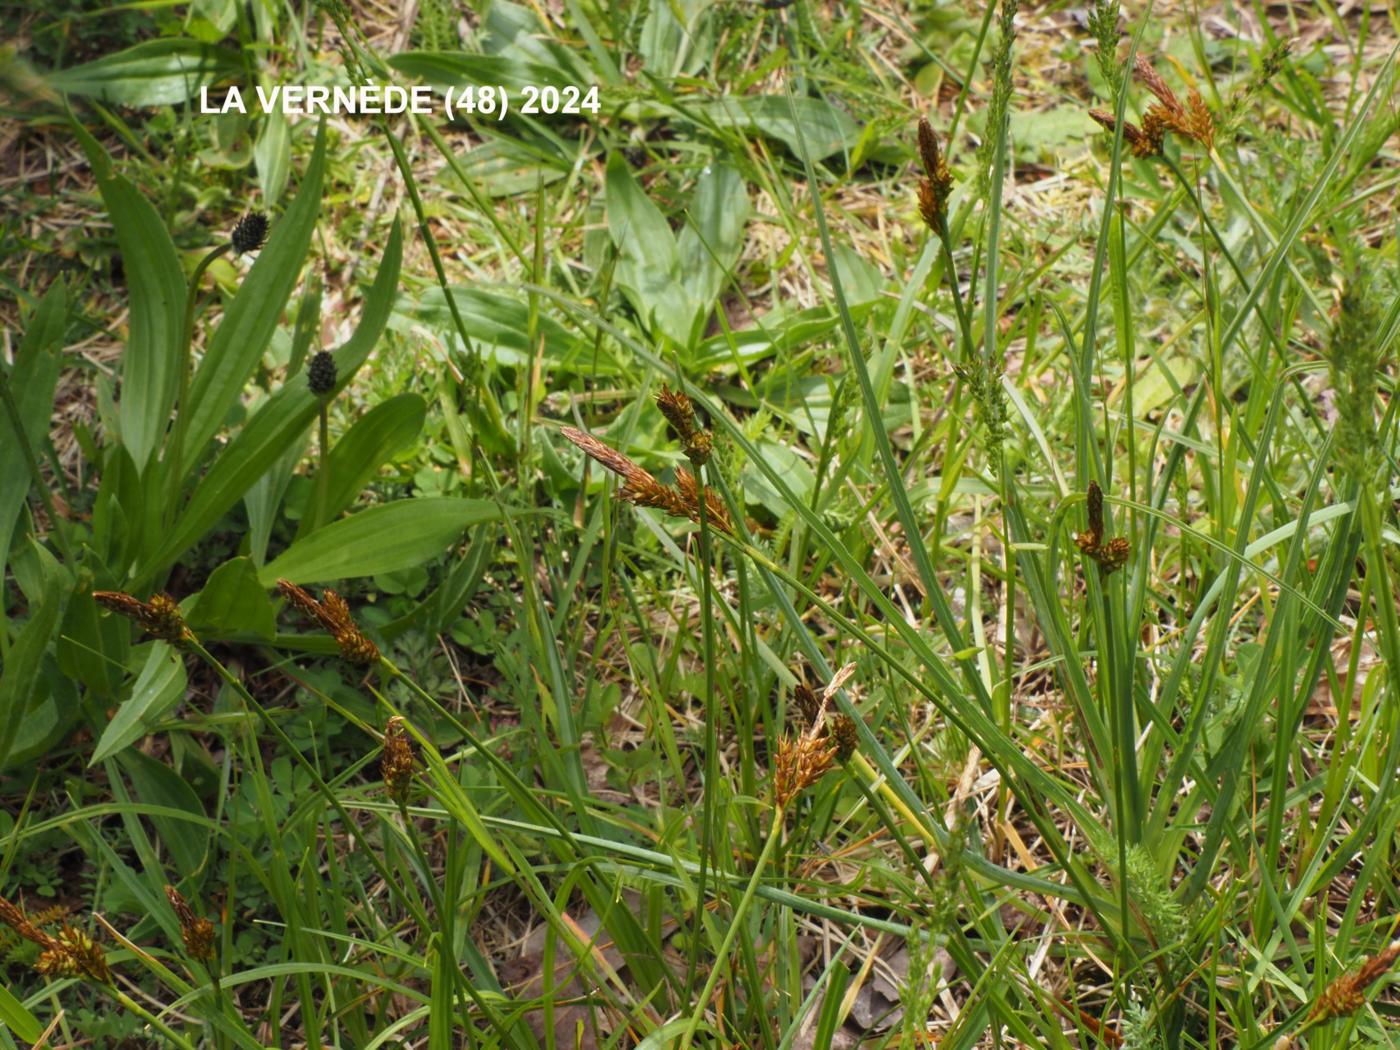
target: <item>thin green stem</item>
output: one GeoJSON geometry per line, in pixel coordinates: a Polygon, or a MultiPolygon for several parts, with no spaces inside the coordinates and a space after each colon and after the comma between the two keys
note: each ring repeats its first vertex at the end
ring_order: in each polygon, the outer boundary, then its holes
{"type": "Polygon", "coordinates": [[[678,1050],[689,1050],[696,1031],[712,998],[727,959],[754,898],[764,872],[782,836],[783,822],[783,811],[775,806],[770,832],[757,861],[754,870],[728,926],[725,936],[678,1045],[678,1050]]]}
{"type": "Polygon", "coordinates": [[[319,406],[319,435],[318,467],[308,533],[315,530],[325,523],[328,511],[327,505],[329,492],[329,454],[330,444],[328,420],[328,400],[322,397],[319,406]]]}
{"type": "Polygon", "coordinates": [[[194,1044],[179,1035],[153,1014],[125,993],[115,988],[109,988],[116,1001],[125,1009],[159,1032],[170,1044],[183,1050],[195,1050],[194,1044]]]}

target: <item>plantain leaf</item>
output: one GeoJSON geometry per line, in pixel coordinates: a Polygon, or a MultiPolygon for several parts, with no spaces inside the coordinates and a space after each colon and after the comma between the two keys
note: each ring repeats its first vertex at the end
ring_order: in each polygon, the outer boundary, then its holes
{"type": "Polygon", "coordinates": [[[255,565],[249,557],[237,557],[226,562],[212,572],[186,615],[186,623],[201,637],[225,637],[250,634],[270,641],[276,634],[275,611],[266,591],[259,582],[255,565]]]}
{"type": "MultiPolygon", "coordinates": [[[[169,536],[137,575],[143,581],[172,563],[215,524],[304,431],[317,414],[319,402],[302,375],[294,376],[268,399],[216,460],[169,536]]],[[[338,379],[333,395],[348,384],[376,344],[390,313],[398,281],[402,252],[402,231],[397,221],[392,229],[376,279],[366,298],[360,323],[351,338],[335,351],[338,379]]]]}
{"type": "Polygon", "coordinates": [[[677,243],[683,281],[692,299],[707,315],[739,257],[742,246],[744,230],[749,214],[749,201],[743,180],[734,169],[724,164],[713,163],[704,169],[698,180],[689,207],[689,222],[680,232],[677,243]]]}
{"type": "Polygon", "coordinates": [[[281,577],[299,583],[368,576],[411,568],[446,552],[469,526],[502,518],[501,507],[490,501],[449,497],[402,500],[369,508],[319,529],[295,543],[260,571],[260,580],[268,587],[281,577]]]}
{"type": "Polygon", "coordinates": [[[41,662],[59,622],[59,614],[62,603],[62,575],[52,572],[45,578],[43,592],[37,601],[32,603],[32,613],[8,651],[0,678],[0,767],[8,756],[22,722],[28,715],[41,662]]]}
{"type": "MultiPolygon", "coordinates": [[[[358,420],[334,446],[328,458],[327,468],[328,486],[326,495],[325,520],[332,520],[351,503],[391,456],[411,443],[421,429],[426,413],[426,402],[416,394],[401,394],[378,405],[358,420]]],[[[302,517],[303,526],[312,519],[308,514],[302,517]]],[[[298,538],[306,533],[299,529],[298,538]]]]}
{"type": "Polygon", "coordinates": [[[474,54],[457,51],[412,51],[395,54],[386,60],[390,68],[438,87],[478,86],[503,88],[515,99],[529,86],[553,86],[561,89],[571,84],[566,72],[558,68],[511,57],[474,54]]]}
{"type": "Polygon", "coordinates": [[[184,663],[175,649],[165,642],[155,642],[150,647],[141,671],[133,685],[130,697],[121,704],[99,740],[88,766],[94,765],[115,754],[150,732],[155,723],[177,704],[184,696],[187,681],[184,663]]]}
{"type": "Polygon", "coordinates": [[[620,288],[647,327],[664,334],[681,346],[687,347],[696,306],[683,284],[680,258],[675,239],[665,218],[635,180],[620,153],[613,153],[608,160],[606,176],[607,221],[610,236],[620,256],[616,276],[620,288]]]}
{"type": "Polygon", "coordinates": [[[53,72],[48,77],[48,85],[57,92],[87,96],[109,104],[135,107],[177,105],[196,95],[202,88],[243,72],[243,67],[236,50],[211,46],[188,38],[167,38],[147,41],[81,65],[53,72]]]}
{"type": "MultiPolygon", "coordinates": [[[[184,811],[199,817],[208,817],[198,797],[185,779],[163,762],[132,749],[124,751],[116,760],[130,780],[136,798],[144,804],[184,811]]],[[[149,819],[168,851],[174,867],[183,879],[194,876],[203,864],[208,847],[210,832],[205,824],[155,814],[149,819]]]]}
{"type": "Polygon", "coordinates": [[[703,105],[700,111],[718,127],[737,129],[774,138],[782,142],[796,158],[819,162],[835,154],[853,149],[860,139],[861,129],[854,119],[822,98],[773,96],[721,97],[703,105]]]}
{"type": "Polygon", "coordinates": [[[168,230],[150,202],[125,178],[115,174],[103,149],[80,125],[73,125],[90,161],[117,239],[129,292],[130,330],[122,361],[122,380],[119,413],[122,440],[140,473],[144,471],[151,455],[165,431],[175,399],[182,356],[186,278],[168,230]]]}
{"type": "Polygon", "coordinates": [[[190,425],[186,433],[184,463],[193,466],[242,394],[243,388],[271,338],[305,260],[320,207],[325,160],[325,125],[323,120],[303,183],[294,201],[272,225],[271,236],[248,273],[209,344],[189,391],[190,425]]]}
{"type": "Polygon", "coordinates": [[[275,205],[280,198],[287,184],[290,166],[290,132],[286,116],[280,107],[274,109],[265,118],[253,154],[264,202],[275,205]]]}
{"type": "MultiPolygon", "coordinates": [[[[46,294],[30,318],[13,366],[5,377],[12,391],[20,392],[20,422],[30,447],[38,457],[47,438],[54,391],[60,371],[59,350],[67,320],[68,303],[65,285],[60,278],[46,294]]],[[[15,451],[0,457],[0,570],[5,566],[15,525],[33,480],[30,463],[18,451],[20,446],[9,413],[4,411],[0,416],[0,447],[15,451]]]]}

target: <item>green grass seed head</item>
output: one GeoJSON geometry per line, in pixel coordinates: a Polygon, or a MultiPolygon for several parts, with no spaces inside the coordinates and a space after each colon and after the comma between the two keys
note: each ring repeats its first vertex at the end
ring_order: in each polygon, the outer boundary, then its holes
{"type": "Polygon", "coordinates": [[[1357,265],[1347,278],[1339,299],[1328,352],[1329,372],[1337,415],[1336,440],[1339,459],[1343,467],[1354,479],[1366,483],[1373,479],[1377,436],[1374,412],[1377,393],[1377,374],[1385,355],[1376,337],[1381,327],[1380,310],[1365,266],[1357,265]]]}

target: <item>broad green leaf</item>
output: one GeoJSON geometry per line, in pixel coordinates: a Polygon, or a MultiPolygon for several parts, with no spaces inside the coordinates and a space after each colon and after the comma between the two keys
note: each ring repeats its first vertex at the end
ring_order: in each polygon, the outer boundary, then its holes
{"type": "MultiPolygon", "coordinates": [[[[791,312],[779,307],[756,319],[753,326],[736,332],[722,333],[703,341],[696,349],[691,361],[692,366],[698,370],[732,369],[736,360],[750,365],[767,357],[785,354],[809,344],[830,338],[840,325],[840,315],[830,306],[819,306],[791,312]]],[[[852,320],[863,322],[877,305],[877,301],[850,305],[852,320]]]]}
{"type": "Polygon", "coordinates": [[[12,767],[25,766],[49,755],[70,731],[81,712],[79,691],[75,680],[61,672],[56,660],[46,654],[42,660],[34,698],[31,702],[12,742],[5,764],[12,767]]]}
{"type": "Polygon", "coordinates": [[[262,569],[260,577],[266,587],[283,577],[297,584],[366,576],[410,568],[444,554],[470,525],[501,519],[501,507],[490,501],[448,497],[401,500],[363,510],[346,519],[330,523],[292,545],[284,553],[262,569]]]}
{"type": "Polygon", "coordinates": [[[31,615],[8,650],[0,678],[0,767],[9,755],[22,721],[27,717],[41,661],[55,632],[62,603],[62,575],[56,573],[48,575],[41,600],[31,603],[31,615]]]}
{"type": "MultiPolygon", "coordinates": [[[[243,498],[248,524],[246,550],[256,564],[261,565],[265,560],[272,532],[295,471],[306,451],[306,434],[295,436],[282,454],[252,485],[243,498]]],[[[322,282],[314,271],[298,304],[286,374],[293,375],[301,373],[308,359],[312,343],[318,336],[321,326],[322,282]]]]}
{"type": "Polygon", "coordinates": [[[243,69],[238,53],[231,49],[215,47],[186,38],[165,38],[146,41],[75,67],[49,74],[48,83],[54,91],[91,97],[108,104],[135,107],[177,105],[193,97],[204,87],[241,74],[243,69]]]}
{"type": "Polygon", "coordinates": [[[779,140],[800,160],[810,159],[814,163],[853,148],[860,139],[860,128],[853,118],[823,99],[808,97],[764,96],[721,97],[704,104],[698,111],[720,128],[731,128],[764,135],[779,140]]]}
{"type": "Polygon", "coordinates": [[[89,763],[92,766],[113,755],[150,732],[153,726],[183,698],[186,686],[186,674],[184,664],[178,652],[165,642],[155,642],[149,648],[146,659],[128,698],[119,707],[100,738],[89,763]]]}
{"type": "Polygon", "coordinates": [[[426,403],[417,394],[401,394],[376,406],[355,423],[334,445],[328,458],[328,478],[326,520],[331,520],[349,506],[392,455],[408,446],[419,435],[426,413],[426,403]]]}
{"type": "Polygon", "coordinates": [[[186,615],[186,623],[198,636],[223,637],[250,634],[269,641],[276,635],[275,611],[266,591],[259,582],[256,567],[249,557],[238,557],[225,562],[211,573],[186,615]]]}
{"type": "Polygon", "coordinates": [[[325,156],[325,127],[322,123],[302,187],[284,214],[272,222],[270,237],[240,287],[212,338],[191,386],[189,404],[192,418],[185,439],[184,464],[192,466],[242,394],[243,388],[267,346],[304,263],[321,204],[325,156]]]}
{"type": "Polygon", "coordinates": [[[749,216],[750,204],[743,180],[733,168],[717,162],[706,167],[698,179],[688,210],[688,221],[677,239],[683,281],[692,299],[706,312],[711,308],[742,250],[744,228],[749,216]]]}
{"type": "Polygon", "coordinates": [[[44,1027],[23,1004],[4,986],[0,984],[0,1024],[4,1025],[20,1039],[32,1044],[37,1044],[44,1033],[44,1027]]]}
{"type": "Polygon", "coordinates": [[[120,617],[103,612],[96,603],[87,587],[80,587],[70,598],[60,631],[55,656],[62,672],[91,690],[94,696],[103,700],[116,696],[125,679],[125,669],[129,658],[131,633],[129,622],[120,617]]]}
{"type": "MultiPolygon", "coordinates": [[[[786,445],[762,439],[755,443],[769,463],[783,475],[792,493],[804,502],[810,502],[814,479],[813,471],[803,458],[786,445]]],[[[784,521],[792,515],[792,507],[767,482],[762,472],[750,464],[741,471],[741,481],[748,501],[761,503],[779,521],[784,521]]]]}
{"type": "Polygon", "coordinates": [[[675,239],[664,216],[637,184],[620,152],[609,156],[606,175],[607,220],[610,236],[621,257],[615,275],[619,286],[647,327],[659,330],[681,346],[688,345],[695,306],[681,280],[681,265],[675,239]]]}
{"type": "MultiPolygon", "coordinates": [[[[166,764],[135,749],[129,749],[117,756],[117,762],[130,780],[136,798],[144,804],[184,811],[198,817],[208,817],[194,790],[182,777],[166,764]]],[[[200,823],[153,814],[149,819],[162,840],[182,879],[196,875],[205,859],[210,835],[209,827],[200,823]]]]}
{"type": "MultiPolygon", "coordinates": [[[[68,306],[66,287],[61,279],[54,283],[30,317],[14,363],[6,378],[18,404],[21,424],[30,447],[38,458],[47,439],[54,392],[60,369],[60,346],[67,320],[68,306]]],[[[19,451],[20,446],[8,412],[0,412],[0,446],[8,451],[0,457],[0,570],[6,565],[14,528],[33,480],[29,462],[19,451]]]]}
{"type": "Polygon", "coordinates": [[[121,399],[119,405],[121,437],[139,472],[143,473],[169,422],[179,380],[177,371],[184,366],[182,342],[187,281],[170,234],[154,207],[127,179],[114,173],[103,148],[80,127],[74,125],[96,176],[96,180],[115,233],[126,278],[130,314],[129,333],[122,359],[121,399]]]}
{"type": "Polygon", "coordinates": [[[853,304],[869,302],[878,298],[885,283],[884,277],[880,270],[860,254],[844,244],[834,244],[831,261],[835,265],[847,302],[853,304]]]}
{"type": "Polygon", "coordinates": [[[559,40],[549,25],[542,19],[540,9],[506,0],[495,0],[483,9],[480,36],[483,52],[545,68],[553,72],[556,79],[547,82],[585,86],[595,79],[594,71],[575,45],[569,46],[559,40]]]}
{"type": "MultiPolygon", "coordinates": [[[[537,351],[549,366],[564,365],[580,354],[580,368],[593,361],[592,343],[579,340],[554,318],[546,315],[538,316],[536,334],[542,345],[531,345],[529,338],[529,307],[522,297],[502,295],[480,289],[455,286],[451,288],[453,300],[476,347],[487,361],[509,367],[519,367],[529,364],[537,351]]],[[[450,332],[453,323],[445,294],[440,287],[434,286],[412,296],[405,294],[396,305],[393,326],[397,329],[410,328],[414,324],[427,324],[439,331],[450,332]]]]}
{"type": "MultiPolygon", "coordinates": [[[[309,391],[304,375],[298,374],[274,393],[231,441],[199,485],[183,515],[176,521],[175,529],[138,575],[142,580],[168,566],[203,535],[225,514],[304,431],[318,413],[319,399],[309,391]]],[[[333,396],[350,382],[373,348],[388,319],[398,281],[402,251],[402,230],[395,222],[373,286],[366,298],[361,320],[353,336],[335,352],[338,379],[333,396]]]]}

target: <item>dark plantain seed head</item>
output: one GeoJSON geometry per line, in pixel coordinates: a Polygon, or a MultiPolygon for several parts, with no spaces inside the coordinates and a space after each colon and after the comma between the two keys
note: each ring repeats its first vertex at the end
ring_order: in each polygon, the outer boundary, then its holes
{"type": "Polygon", "coordinates": [[[318,396],[325,396],[331,392],[337,382],[337,373],[336,366],[332,353],[323,350],[315,354],[311,359],[307,369],[308,382],[312,392],[318,396]]]}
{"type": "Polygon", "coordinates": [[[250,212],[243,216],[235,226],[231,236],[231,243],[238,254],[255,251],[263,247],[269,228],[269,222],[266,214],[259,212],[250,212]]]}

